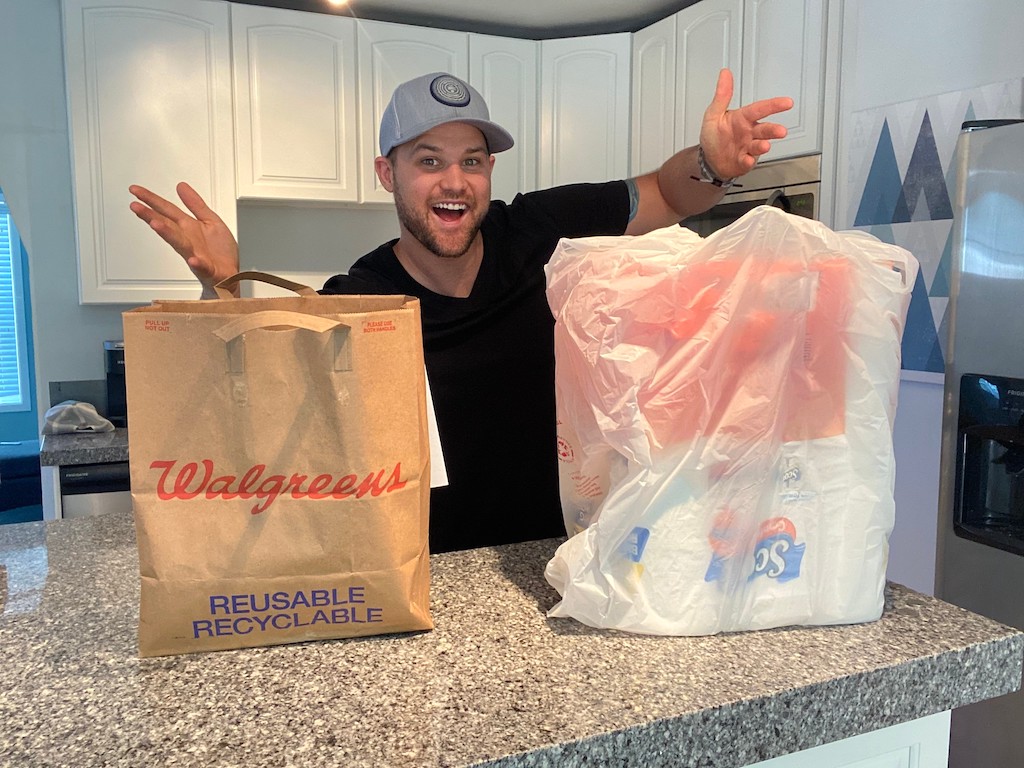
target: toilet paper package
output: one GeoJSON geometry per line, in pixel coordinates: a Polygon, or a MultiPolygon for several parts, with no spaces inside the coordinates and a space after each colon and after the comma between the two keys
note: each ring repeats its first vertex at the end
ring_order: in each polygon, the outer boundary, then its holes
{"type": "Polygon", "coordinates": [[[892,429],[897,400],[902,332],[919,264],[909,252],[860,232],[834,232],[821,224],[764,205],[704,239],[677,225],[642,236],[562,240],[547,267],[548,299],[555,317],[556,384],[561,502],[569,539],[559,547],[544,573],[562,597],[548,615],[574,618],[591,626],[663,635],[699,635],[801,624],[833,624],[869,621],[881,616],[889,537],[894,519],[892,429]]]}

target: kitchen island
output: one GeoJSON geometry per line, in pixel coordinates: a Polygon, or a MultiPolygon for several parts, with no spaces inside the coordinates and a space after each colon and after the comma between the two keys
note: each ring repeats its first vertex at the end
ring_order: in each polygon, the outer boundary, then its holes
{"type": "MultiPolygon", "coordinates": [[[[346,766],[744,766],[833,742],[852,743],[911,721],[949,725],[938,713],[1020,688],[1024,642],[1022,633],[897,585],[888,585],[885,615],[877,622],[851,626],[784,629],[693,638],[649,637],[588,628],[572,620],[545,618],[558,597],[541,575],[559,541],[553,540],[439,555],[432,557],[432,606],[436,628],[429,632],[150,659],[137,658],[138,565],[131,515],[113,514],[0,528],[0,766],[346,766]]],[[[818,758],[800,765],[827,765],[818,758]]]]}

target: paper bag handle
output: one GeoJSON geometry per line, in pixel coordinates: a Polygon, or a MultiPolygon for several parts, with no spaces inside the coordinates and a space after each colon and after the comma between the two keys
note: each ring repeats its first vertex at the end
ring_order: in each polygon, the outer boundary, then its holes
{"type": "Polygon", "coordinates": [[[214,288],[218,298],[223,299],[229,299],[234,298],[234,290],[241,281],[248,280],[267,283],[296,293],[302,296],[315,296],[319,295],[313,288],[266,272],[251,270],[239,272],[217,283],[214,288]]]}
{"type": "MultiPolygon", "coordinates": [[[[339,321],[324,317],[280,310],[268,310],[238,317],[212,332],[226,344],[228,372],[233,375],[244,374],[245,370],[244,334],[249,331],[278,326],[303,329],[319,333],[334,330],[333,370],[337,372],[352,371],[351,351],[349,343],[349,326],[339,321]]],[[[233,394],[237,403],[244,404],[247,399],[247,386],[243,383],[237,383],[233,394]]]]}
{"type": "Polygon", "coordinates": [[[235,320],[227,323],[212,333],[225,342],[229,342],[247,332],[258,329],[276,326],[284,326],[309,330],[320,333],[345,325],[339,321],[324,317],[280,310],[269,310],[240,316],[235,320]]]}

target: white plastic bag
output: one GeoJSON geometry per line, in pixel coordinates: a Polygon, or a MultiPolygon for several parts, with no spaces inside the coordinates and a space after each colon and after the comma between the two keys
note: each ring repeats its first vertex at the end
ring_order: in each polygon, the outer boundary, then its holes
{"type": "Polygon", "coordinates": [[[909,252],[860,232],[835,233],[819,223],[764,206],[704,239],[676,225],[641,237],[563,239],[547,267],[548,299],[556,318],[555,339],[561,497],[569,539],[556,552],[544,575],[563,597],[548,615],[571,617],[592,626],[666,635],[695,635],[800,624],[838,624],[874,620],[881,616],[890,531],[894,519],[892,430],[899,383],[901,335],[919,265],[909,252]]]}

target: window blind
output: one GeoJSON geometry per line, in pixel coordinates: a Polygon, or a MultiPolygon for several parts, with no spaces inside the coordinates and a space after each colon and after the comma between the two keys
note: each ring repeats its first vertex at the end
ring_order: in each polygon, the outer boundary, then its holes
{"type": "Polygon", "coordinates": [[[21,245],[9,211],[0,192],[0,410],[23,410],[28,408],[29,402],[27,387],[27,364],[21,274],[21,245]]]}

